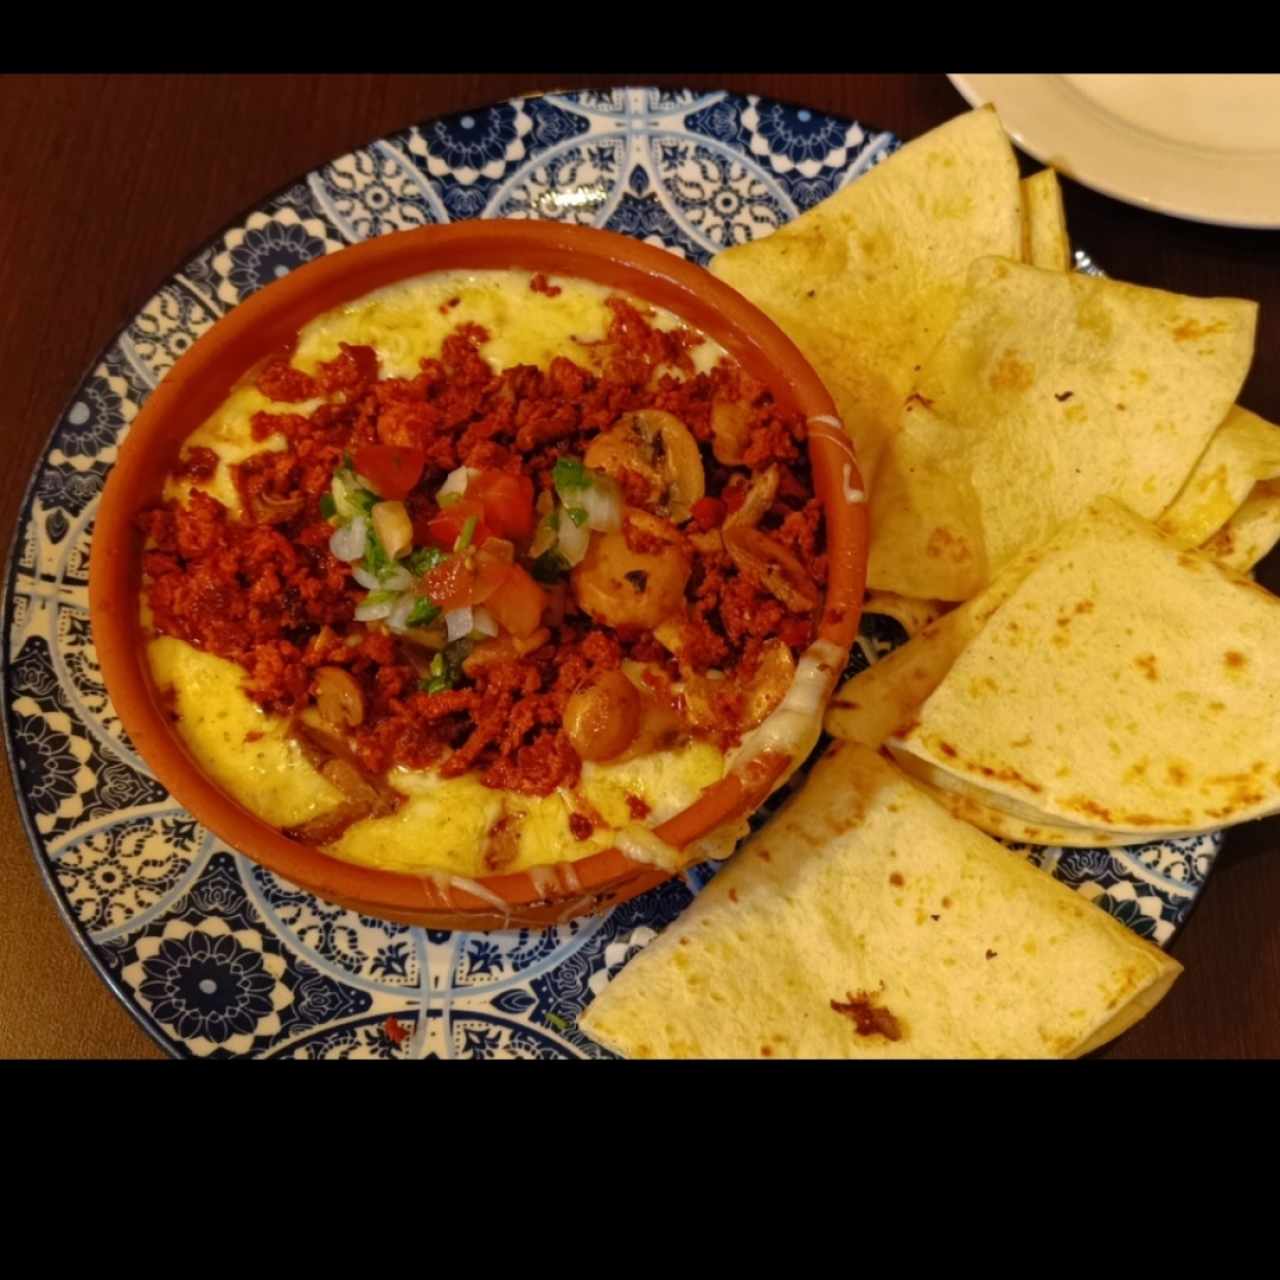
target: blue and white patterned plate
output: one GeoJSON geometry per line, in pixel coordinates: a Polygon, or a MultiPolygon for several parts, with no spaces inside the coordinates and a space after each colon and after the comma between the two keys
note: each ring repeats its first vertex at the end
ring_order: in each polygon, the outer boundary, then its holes
{"type": "MultiPolygon", "coordinates": [[[[58,422],[30,486],[13,547],[5,599],[4,656],[6,736],[21,812],[37,858],[60,908],[100,973],[147,1030],[176,1057],[607,1057],[575,1028],[579,1013],[615,972],[685,907],[714,871],[705,866],[605,915],[549,929],[475,935],[386,924],[321,902],[227,848],[172,800],[125,738],[102,683],[88,619],[87,570],[96,506],[120,441],[145,398],[182,352],[226,310],[302,262],[392,230],[475,217],[538,217],[608,227],[704,263],[720,248],[767,234],[892,154],[898,139],[850,121],[751,96],[632,88],[527,97],[425,123],[340,157],[267,200],[205,247],[168,280],[102,355],[58,422]]],[[[1187,914],[1220,845],[1218,836],[1107,850],[1027,850],[1029,856],[1145,936],[1166,944],[1187,914]]],[[[896,622],[869,617],[853,664],[861,667],[903,640],[896,622]]]]}

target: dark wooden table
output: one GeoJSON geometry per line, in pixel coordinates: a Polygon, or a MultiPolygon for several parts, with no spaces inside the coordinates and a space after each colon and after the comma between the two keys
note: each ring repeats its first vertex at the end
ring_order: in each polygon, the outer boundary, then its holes
{"type": "MultiPolygon", "coordinates": [[[[7,542],[27,479],[59,410],[92,359],[173,267],[238,213],[290,179],[362,143],[433,115],[533,90],[616,83],[690,84],[777,96],[914,136],[966,109],[943,75],[657,75],[606,76],[571,75],[15,77],[0,80],[0,425],[4,433],[0,518],[7,542]]],[[[1253,1058],[1280,1057],[1280,829],[1280,818],[1235,831],[1191,921],[1172,948],[1187,972],[1157,1012],[1105,1053],[1112,1058],[1253,1058]]],[[[162,1057],[97,976],[61,921],[38,875],[7,785],[0,803],[0,1057],[162,1057]]],[[[1280,422],[1280,234],[1205,227],[1148,214],[1066,183],[1072,237],[1112,273],[1130,281],[1194,294],[1247,296],[1262,303],[1257,360],[1242,400],[1258,413],[1280,422]]],[[[1280,566],[1274,556],[1262,580],[1280,589],[1280,566]]]]}

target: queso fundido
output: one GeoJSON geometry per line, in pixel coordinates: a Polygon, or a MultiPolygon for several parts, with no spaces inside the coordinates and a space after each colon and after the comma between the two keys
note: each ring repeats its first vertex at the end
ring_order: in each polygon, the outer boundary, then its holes
{"type": "Polygon", "coordinates": [[[184,741],[208,774],[266,822],[346,860],[395,870],[441,869],[465,875],[517,870],[598,853],[628,824],[658,825],[723,775],[727,754],[783,700],[801,652],[814,638],[827,580],[823,523],[809,474],[804,418],[783,410],[718,347],[668,314],[588,282],[509,271],[440,272],[372,294],[307,324],[293,349],[267,357],[187,441],[159,506],[145,513],[143,616],[151,672],[184,741]]]}

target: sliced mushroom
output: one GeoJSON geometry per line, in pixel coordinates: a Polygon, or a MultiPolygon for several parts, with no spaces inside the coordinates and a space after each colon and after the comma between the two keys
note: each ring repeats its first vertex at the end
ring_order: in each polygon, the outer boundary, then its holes
{"type": "Polygon", "coordinates": [[[586,452],[585,465],[619,479],[623,471],[630,471],[642,477],[649,486],[647,505],[679,524],[689,519],[692,506],[705,495],[705,475],[697,443],[687,427],[674,415],[662,410],[643,410],[623,415],[613,427],[596,438],[586,452]]]}
{"type": "Polygon", "coordinates": [[[797,557],[773,538],[755,528],[738,526],[726,529],[724,535],[726,549],[743,575],[769,591],[792,612],[801,613],[815,610],[822,600],[819,589],[797,557]]]}
{"type": "Polygon", "coordinates": [[[636,553],[627,545],[626,530],[593,536],[585,559],[573,570],[572,583],[578,605],[598,621],[611,627],[636,627],[652,630],[667,618],[684,613],[684,591],[693,568],[676,530],[657,517],[629,508],[625,519],[639,531],[664,543],[658,553],[636,553]]]}
{"type": "Polygon", "coordinates": [[[754,528],[774,504],[781,479],[776,465],[770,467],[754,479],[747,491],[742,505],[725,520],[723,527],[725,531],[738,527],[754,528]]]}
{"type": "Polygon", "coordinates": [[[382,816],[395,811],[404,799],[384,778],[365,771],[343,738],[323,724],[318,724],[304,716],[295,717],[291,729],[291,735],[309,762],[354,805],[360,809],[360,817],[375,815],[382,816]]]}
{"type": "Polygon", "coordinates": [[[337,840],[350,826],[368,816],[368,810],[358,803],[347,801],[332,810],[314,817],[299,825],[284,829],[283,833],[290,838],[309,844],[324,845],[337,840]]]}
{"type": "Polygon", "coordinates": [[[312,690],[319,715],[327,725],[339,731],[361,725],[365,716],[365,699],[358,681],[344,668],[336,666],[324,666],[317,670],[313,679],[312,690]]]}
{"type": "Polygon", "coordinates": [[[564,728],[570,743],[581,758],[588,761],[604,761],[618,756],[629,747],[639,733],[642,717],[642,700],[639,691],[621,670],[613,670],[604,673],[574,692],[567,702],[564,713],[564,728]]]}
{"type": "Polygon", "coordinates": [[[305,509],[306,501],[304,495],[296,495],[287,498],[267,493],[258,493],[251,496],[249,503],[254,520],[260,524],[274,525],[288,522],[300,514],[305,509]]]}

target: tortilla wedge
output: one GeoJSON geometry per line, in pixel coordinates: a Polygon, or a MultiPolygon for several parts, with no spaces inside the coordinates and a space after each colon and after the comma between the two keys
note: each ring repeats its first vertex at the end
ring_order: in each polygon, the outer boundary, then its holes
{"type": "Polygon", "coordinates": [[[1057,825],[1044,820],[1020,817],[1007,813],[988,804],[980,788],[973,786],[904,753],[889,752],[894,761],[913,782],[956,818],[1002,840],[1038,846],[1093,848],[1124,847],[1135,843],[1135,837],[1101,832],[1091,828],[1057,825]]]}
{"type": "Polygon", "coordinates": [[[718,875],[680,919],[631,961],[590,1006],[580,1024],[584,1033],[630,1058],[1027,1058],[1080,1056],[1123,1032],[1158,1003],[1182,970],[1179,964],[1093,904],[943,810],[879,755],[854,744],[835,744],[816,767],[807,786],[718,875]]]}
{"type": "Polygon", "coordinates": [[[987,590],[929,624],[903,646],[850,679],[835,693],[828,705],[823,728],[832,736],[877,749],[914,718],[918,709],[946,675],[959,656],[1043,554],[1037,549],[1019,558],[987,590]]]}
{"type": "Polygon", "coordinates": [[[1084,844],[1099,843],[1096,833],[1140,839],[1196,833],[1277,812],[1280,803],[1280,599],[1197,551],[1186,550],[1116,502],[1103,498],[1067,527],[973,636],[908,724],[887,743],[900,760],[908,755],[930,767],[929,782],[945,776],[984,804],[1024,823],[1078,829],[1084,844]]]}
{"type": "Polygon", "coordinates": [[[1236,399],[1252,358],[1257,306],[1244,300],[1192,298],[1072,272],[1051,271],[990,257],[970,268],[968,290],[946,335],[924,364],[904,411],[901,429],[886,451],[869,501],[872,533],[868,579],[871,588],[932,599],[963,600],[979,590],[1022,549],[1042,542],[1094,498],[1110,494],[1144,517],[1157,518],[1173,500],[1236,399]]]}
{"type": "Polygon", "coordinates": [[[991,254],[1018,257],[1022,240],[1022,202],[1015,154],[994,110],[984,108],[967,113],[913,141],[827,199],[762,240],[727,249],[713,258],[709,269],[765,311],[799,347],[828,386],[855,445],[863,477],[870,485],[884,444],[897,428],[899,411],[915,371],[949,325],[964,287],[966,273],[973,260],[991,254]]]}
{"type": "Polygon", "coordinates": [[[1071,269],[1072,258],[1061,188],[1056,172],[1051,168],[1046,168],[1021,181],[1024,204],[1024,261],[1040,268],[1065,272],[1071,269]]]}
{"type": "Polygon", "coordinates": [[[1265,558],[1280,541],[1280,479],[1258,483],[1248,498],[1224,525],[1203,545],[1203,550],[1226,568],[1246,574],[1265,558]]]}
{"type": "MultiPolygon", "coordinates": [[[[1158,522],[1161,529],[1191,546],[1201,546],[1226,566],[1244,572],[1263,558],[1280,539],[1280,502],[1265,483],[1280,478],[1280,429],[1238,405],[1230,410],[1182,488],[1158,522]]],[[[1045,169],[1022,181],[1025,210],[1023,260],[1044,269],[1068,271],[1073,265],[1060,184],[1053,169],[1045,169]]]]}
{"type": "Polygon", "coordinates": [[[1280,479],[1280,429],[1237,404],[1220,425],[1175,499],[1157,521],[1159,529],[1189,546],[1202,546],[1239,511],[1259,483],[1280,479]]]}

